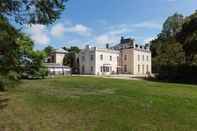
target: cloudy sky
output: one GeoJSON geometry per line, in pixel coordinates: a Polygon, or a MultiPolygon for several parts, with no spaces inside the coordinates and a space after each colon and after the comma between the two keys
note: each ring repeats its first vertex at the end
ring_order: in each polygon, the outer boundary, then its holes
{"type": "Polygon", "coordinates": [[[24,31],[27,32],[34,41],[36,49],[41,49],[48,45],[51,45],[57,48],[65,46],[69,47],[72,46],[77,46],[82,47],[87,44],[94,46],[103,47],[106,43],[115,44],[119,41],[121,36],[134,38],[138,42],[142,44],[149,41],[157,35],[161,30],[162,24],[168,16],[172,15],[176,12],[181,13],[184,15],[189,15],[197,9],[197,0],[68,0],[66,10],[62,13],[61,18],[53,24],[48,26],[40,25],[34,25],[30,27],[25,28],[24,31]]]}

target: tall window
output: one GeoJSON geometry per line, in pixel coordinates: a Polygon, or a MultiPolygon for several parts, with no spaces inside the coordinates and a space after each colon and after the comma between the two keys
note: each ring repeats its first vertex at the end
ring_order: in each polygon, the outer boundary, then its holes
{"type": "Polygon", "coordinates": [[[124,60],[127,60],[127,55],[125,55],[124,58],[124,60]]]}
{"type": "Polygon", "coordinates": [[[90,59],[91,59],[92,62],[94,60],[94,56],[92,54],[90,59]]]}
{"type": "Polygon", "coordinates": [[[100,58],[100,60],[103,60],[103,55],[101,53],[100,58]]]}
{"type": "Polygon", "coordinates": [[[112,61],[112,56],[110,56],[110,61],[112,61]]]}
{"type": "Polygon", "coordinates": [[[127,65],[124,65],[124,72],[127,72],[127,65]]]}
{"type": "Polygon", "coordinates": [[[93,66],[91,66],[91,72],[93,72],[93,66]]]}
{"type": "Polygon", "coordinates": [[[100,68],[101,72],[110,72],[111,68],[110,70],[110,67],[106,66],[101,66],[100,68]]]}
{"type": "Polygon", "coordinates": [[[142,58],[144,62],[144,54],[142,57],[142,58]]]}
{"type": "Polygon", "coordinates": [[[149,58],[147,55],[147,60],[148,62],[149,58]]]}
{"type": "Polygon", "coordinates": [[[140,55],[138,55],[138,61],[140,61],[140,55]]]}
{"type": "Polygon", "coordinates": [[[144,65],[142,65],[142,72],[144,75],[144,65]]]}
{"type": "Polygon", "coordinates": [[[140,72],[140,65],[138,63],[138,72],[140,72]]]}
{"type": "Polygon", "coordinates": [[[82,56],[82,61],[85,61],[85,56],[82,56]]]}

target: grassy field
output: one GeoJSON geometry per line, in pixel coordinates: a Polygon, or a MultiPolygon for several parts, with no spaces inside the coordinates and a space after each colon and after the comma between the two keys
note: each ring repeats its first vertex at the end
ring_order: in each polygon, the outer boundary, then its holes
{"type": "Polygon", "coordinates": [[[134,81],[83,77],[64,77],[60,78],[40,80],[31,80],[33,81],[24,80],[19,86],[8,91],[8,95],[10,99],[6,108],[0,110],[0,131],[197,131],[197,86],[193,85],[172,84],[144,81],[134,81]]]}

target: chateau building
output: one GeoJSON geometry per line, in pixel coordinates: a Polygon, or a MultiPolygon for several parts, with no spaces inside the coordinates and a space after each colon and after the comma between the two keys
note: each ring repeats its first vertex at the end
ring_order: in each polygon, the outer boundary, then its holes
{"type": "Polygon", "coordinates": [[[102,48],[90,47],[88,44],[85,49],[81,50],[79,54],[80,72],[80,74],[91,74],[95,75],[110,74],[117,73],[118,61],[119,53],[120,52],[112,49],[106,48],[100,49],[102,48]]]}
{"type": "Polygon", "coordinates": [[[125,39],[122,37],[119,44],[109,48],[109,47],[108,43],[104,49],[93,47],[88,46],[79,53],[80,73],[81,74],[92,74],[96,75],[111,74],[125,74],[140,75],[144,75],[151,74],[151,53],[148,45],[140,45],[135,43],[133,39],[125,39]]]}

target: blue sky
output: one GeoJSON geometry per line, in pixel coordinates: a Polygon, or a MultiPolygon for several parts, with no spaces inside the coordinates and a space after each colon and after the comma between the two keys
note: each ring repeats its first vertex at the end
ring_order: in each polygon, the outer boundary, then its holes
{"type": "Polygon", "coordinates": [[[59,20],[58,20],[53,24],[48,26],[40,25],[34,25],[31,27],[27,27],[25,30],[35,42],[35,47],[40,50],[48,45],[51,45],[57,48],[65,46],[69,47],[72,46],[78,46],[82,48],[84,45],[89,44],[93,46],[102,47],[107,43],[113,44],[117,44],[119,41],[121,36],[130,37],[134,38],[137,42],[143,44],[157,36],[157,35],[161,30],[162,24],[168,16],[172,15],[176,12],[180,13],[184,15],[189,15],[197,9],[197,0],[68,0],[66,10],[62,14],[59,20]]]}

